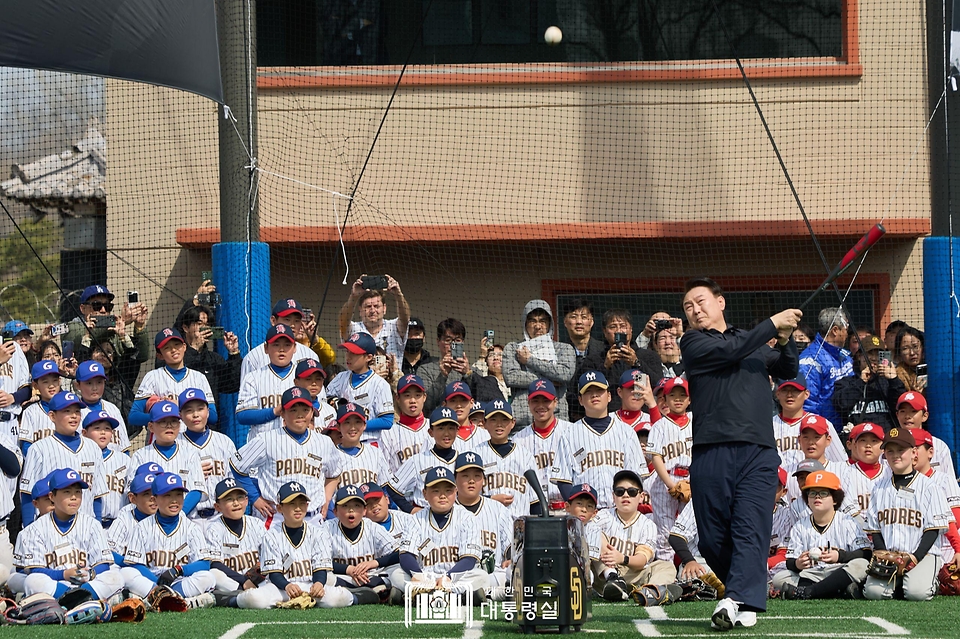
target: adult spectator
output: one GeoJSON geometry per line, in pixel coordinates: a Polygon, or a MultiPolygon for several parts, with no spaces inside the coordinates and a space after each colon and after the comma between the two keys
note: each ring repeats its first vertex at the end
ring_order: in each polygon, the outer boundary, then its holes
{"type": "Polygon", "coordinates": [[[66,361],[62,356],[62,351],[56,341],[49,339],[39,343],[37,347],[38,361],[43,360],[50,360],[56,362],[61,373],[61,389],[64,391],[72,391],[72,379],[76,372],[78,363],[74,357],[66,361]]]}
{"type": "Polygon", "coordinates": [[[18,344],[22,351],[30,367],[38,360],[37,353],[34,349],[34,345],[33,340],[34,332],[25,322],[18,320],[12,320],[7,322],[2,331],[3,338],[12,340],[18,344]]]}
{"type": "MultiPolygon", "coordinates": [[[[622,309],[613,309],[605,312],[602,319],[606,346],[603,351],[589,355],[584,363],[584,370],[598,370],[604,373],[608,380],[619,380],[625,371],[631,369],[639,369],[649,376],[651,387],[655,387],[663,377],[661,361],[657,354],[648,349],[635,350],[631,347],[632,337],[632,317],[628,310],[622,309]]],[[[618,393],[613,393],[608,409],[611,413],[620,409],[621,403],[618,393]]]]}
{"type": "Polygon", "coordinates": [[[223,343],[229,357],[225,360],[218,352],[210,348],[209,343],[212,333],[211,328],[213,312],[204,306],[193,306],[182,315],[183,336],[187,346],[184,356],[184,363],[187,368],[199,371],[205,375],[212,391],[214,403],[220,405],[220,394],[238,393],[240,386],[242,360],[239,347],[238,337],[233,332],[224,332],[223,343]]]}
{"type": "Polygon", "coordinates": [[[32,397],[31,373],[26,358],[20,346],[13,341],[0,344],[0,427],[9,432],[17,433],[19,416],[21,412],[21,405],[32,397]]]}
{"type": "Polygon", "coordinates": [[[669,313],[665,311],[656,311],[649,318],[640,334],[636,336],[635,344],[638,349],[652,348],[651,343],[654,338],[656,331],[657,321],[671,320],[673,319],[669,313]]]}
{"type": "Polygon", "coordinates": [[[407,337],[401,362],[401,370],[404,375],[417,374],[421,366],[436,359],[424,348],[425,334],[425,326],[421,319],[413,317],[408,321],[407,337]]]}
{"type": "Polygon", "coordinates": [[[856,330],[856,334],[849,333],[846,349],[850,353],[851,357],[855,359],[862,343],[870,336],[874,335],[874,330],[867,328],[862,328],[858,327],[856,330]]]}
{"type": "MultiPolygon", "coordinates": [[[[305,314],[303,308],[295,298],[280,299],[274,306],[270,319],[272,327],[282,323],[292,329],[296,341],[294,354],[291,361],[294,365],[304,359],[318,358],[324,366],[335,361],[335,355],[320,356],[331,347],[326,341],[310,333],[311,324],[315,332],[315,322],[310,314],[310,324],[305,324],[305,314]],[[311,348],[311,336],[313,341],[315,348],[311,348]]],[[[241,379],[251,371],[258,369],[269,364],[269,358],[266,351],[264,342],[249,351],[243,358],[241,369],[241,379]]]]}
{"type": "Polygon", "coordinates": [[[77,361],[89,360],[94,344],[110,341],[117,356],[114,367],[123,368],[124,375],[128,373],[127,368],[136,369],[129,372],[135,375],[139,370],[139,366],[150,358],[153,353],[151,338],[145,329],[149,313],[145,304],[137,303],[132,305],[124,304],[119,315],[113,315],[115,297],[104,285],[92,285],[82,291],[79,301],[79,316],[68,323],[68,332],[60,339],[73,342],[77,361]],[[113,326],[98,326],[98,322],[104,322],[113,326]],[[113,320],[102,320],[106,317],[113,317],[113,320]],[[129,324],[134,327],[131,333],[129,324]]]}
{"type": "Polygon", "coordinates": [[[423,381],[427,395],[424,412],[428,414],[438,407],[443,399],[444,390],[449,382],[463,380],[471,374],[470,362],[466,356],[455,358],[451,355],[452,346],[456,344],[463,345],[465,337],[465,327],[458,319],[448,318],[439,323],[437,327],[437,337],[438,359],[425,364],[419,368],[419,375],[423,381]]]}
{"type": "Polygon", "coordinates": [[[925,362],[924,341],[924,334],[914,327],[906,326],[900,330],[895,341],[894,356],[897,361],[897,375],[908,391],[924,392],[926,388],[926,378],[918,379],[917,367],[925,362]]]}
{"type": "MultiPolygon", "coordinates": [[[[495,380],[501,397],[509,401],[511,397],[511,391],[503,376],[503,355],[504,347],[499,344],[488,344],[490,338],[484,337],[481,342],[481,351],[480,358],[473,364],[472,369],[475,375],[495,380]]],[[[477,401],[486,402],[492,399],[476,397],[477,401]]]]}
{"type": "Polygon", "coordinates": [[[128,419],[135,397],[134,389],[136,377],[130,380],[122,379],[115,364],[116,355],[110,342],[104,342],[93,347],[91,358],[103,366],[106,377],[103,398],[117,406],[120,410],[126,424],[129,438],[134,436],[143,428],[131,425],[128,419]]]}
{"type": "Polygon", "coordinates": [[[652,350],[657,354],[660,359],[663,377],[668,378],[678,377],[683,374],[684,368],[675,327],[671,326],[670,328],[664,328],[656,331],[650,345],[652,350]]]}
{"type": "Polygon", "coordinates": [[[896,353],[896,341],[898,333],[904,328],[908,327],[907,323],[901,320],[894,320],[887,325],[884,334],[884,341],[888,350],[896,353]]]}
{"type": "Polygon", "coordinates": [[[353,283],[350,296],[344,304],[339,315],[339,326],[342,340],[352,334],[361,332],[370,334],[378,345],[388,354],[393,354],[398,361],[403,357],[410,316],[410,307],[403,294],[397,281],[389,275],[385,275],[387,286],[386,291],[365,289],[363,283],[366,273],[353,283]],[[384,297],[386,292],[393,295],[397,305],[397,317],[393,319],[385,319],[387,308],[384,297]],[[355,308],[359,308],[361,322],[350,321],[355,308]]]}
{"type": "Polygon", "coordinates": [[[862,341],[863,346],[854,359],[854,375],[842,378],[836,382],[832,401],[840,417],[840,422],[835,425],[838,430],[843,429],[847,434],[857,423],[872,422],[882,426],[886,432],[897,425],[896,412],[896,404],[898,399],[906,390],[901,380],[897,378],[896,367],[889,361],[885,367],[879,358],[879,351],[885,348],[884,342],[874,335],[867,335],[862,341]]]}
{"type": "Polygon", "coordinates": [[[576,370],[576,355],[572,345],[552,340],[553,316],[549,303],[536,298],[525,305],[521,318],[525,342],[509,342],[503,350],[503,376],[506,383],[511,389],[513,412],[517,427],[528,426],[532,420],[527,401],[528,386],[539,378],[549,379],[556,386],[558,401],[556,412],[557,418],[568,420],[568,410],[566,398],[566,385],[576,370]]]}
{"type": "Polygon", "coordinates": [[[796,343],[797,343],[798,351],[802,353],[805,348],[815,339],[815,331],[808,325],[802,322],[793,333],[793,337],[796,343]]]}
{"type": "Polygon", "coordinates": [[[563,305],[561,310],[565,327],[567,331],[569,342],[574,349],[576,357],[576,363],[575,372],[567,382],[567,393],[566,398],[568,410],[568,420],[573,421],[581,419],[584,415],[583,407],[580,405],[577,384],[580,377],[586,370],[584,363],[590,355],[595,355],[604,351],[605,346],[604,342],[591,336],[594,323],[594,312],[592,304],[588,301],[580,298],[575,298],[563,305]]]}
{"type": "Polygon", "coordinates": [[[834,387],[837,380],[852,374],[853,368],[852,358],[843,349],[848,336],[849,320],[841,308],[829,307],[820,311],[818,318],[818,333],[814,340],[800,355],[800,372],[805,376],[810,394],[804,405],[805,410],[818,414],[837,426],[840,418],[832,402],[834,387]]]}

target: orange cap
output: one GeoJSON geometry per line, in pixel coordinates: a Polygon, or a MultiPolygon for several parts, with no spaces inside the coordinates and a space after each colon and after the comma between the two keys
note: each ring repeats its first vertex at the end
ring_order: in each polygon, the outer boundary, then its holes
{"type": "Polygon", "coordinates": [[[808,475],[803,487],[804,491],[814,488],[823,488],[831,490],[841,490],[841,485],[838,476],[828,471],[816,471],[808,475]]]}

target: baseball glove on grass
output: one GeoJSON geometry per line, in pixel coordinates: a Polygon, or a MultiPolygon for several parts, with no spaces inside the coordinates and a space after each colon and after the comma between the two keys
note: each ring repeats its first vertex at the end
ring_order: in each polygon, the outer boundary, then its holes
{"type": "Polygon", "coordinates": [[[689,481],[684,479],[685,480],[680,480],[675,483],[674,487],[669,490],[669,495],[684,504],[690,501],[691,493],[690,485],[689,481]]]}
{"type": "Polygon", "coordinates": [[[255,585],[258,585],[264,581],[265,577],[262,573],[259,566],[252,567],[243,574],[249,580],[255,585]]]}
{"type": "Polygon", "coordinates": [[[917,565],[916,559],[909,553],[897,551],[881,550],[875,550],[867,569],[867,575],[875,578],[889,582],[896,577],[901,577],[907,572],[917,565]]]}
{"type": "Polygon", "coordinates": [[[647,584],[640,586],[633,586],[629,597],[640,606],[646,607],[657,606],[664,606],[678,601],[683,593],[683,589],[678,584],[658,585],[647,584]]]}
{"type": "Polygon", "coordinates": [[[700,578],[693,578],[688,580],[679,582],[677,585],[681,587],[682,592],[679,598],[682,601],[713,601],[718,599],[718,594],[716,589],[708,584],[700,578]]]}
{"type": "Polygon", "coordinates": [[[185,612],[188,607],[186,601],[178,593],[168,586],[158,586],[149,592],[147,602],[153,611],[160,612],[185,612]]]}
{"type": "Polygon", "coordinates": [[[960,595],[960,571],[954,563],[944,564],[938,575],[939,585],[939,594],[943,596],[956,596],[960,595]]]}
{"type": "Polygon", "coordinates": [[[304,593],[285,602],[280,602],[276,604],[276,607],[282,609],[306,610],[315,607],[316,601],[308,594],[304,593]]]}
{"type": "Polygon", "coordinates": [[[135,597],[131,597],[114,606],[113,611],[112,621],[131,623],[139,623],[143,621],[146,615],[146,608],[142,600],[135,597]]]}
{"type": "Polygon", "coordinates": [[[710,572],[701,576],[700,580],[715,590],[717,594],[717,599],[723,599],[725,595],[725,586],[715,573],[710,572]]]}
{"type": "Polygon", "coordinates": [[[19,608],[8,609],[6,618],[8,623],[15,625],[61,625],[65,623],[65,612],[55,598],[43,593],[39,593],[23,599],[19,608]]]}

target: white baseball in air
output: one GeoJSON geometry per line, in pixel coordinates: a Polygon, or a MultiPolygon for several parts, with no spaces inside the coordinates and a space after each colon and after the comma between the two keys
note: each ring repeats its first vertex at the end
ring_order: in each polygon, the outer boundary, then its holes
{"type": "Polygon", "coordinates": [[[556,45],[560,43],[562,39],[562,31],[556,26],[551,26],[546,29],[544,36],[544,39],[547,44],[552,45],[556,45]]]}
{"type": "Polygon", "coordinates": [[[821,558],[821,548],[812,548],[808,553],[810,558],[814,561],[819,561],[821,558]]]}

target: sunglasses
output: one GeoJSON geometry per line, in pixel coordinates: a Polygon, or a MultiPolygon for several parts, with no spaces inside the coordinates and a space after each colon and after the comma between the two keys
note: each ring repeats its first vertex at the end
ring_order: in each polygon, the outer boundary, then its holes
{"type": "Polygon", "coordinates": [[[93,310],[98,312],[104,310],[111,312],[115,306],[112,302],[108,302],[93,301],[87,303],[93,310]]]}
{"type": "Polygon", "coordinates": [[[633,487],[628,488],[622,487],[617,487],[613,489],[614,495],[620,497],[624,496],[624,493],[630,497],[637,497],[641,492],[639,488],[633,487]]]}
{"type": "Polygon", "coordinates": [[[831,491],[827,490],[809,490],[808,493],[808,497],[819,498],[823,498],[827,497],[831,495],[831,491]]]}

